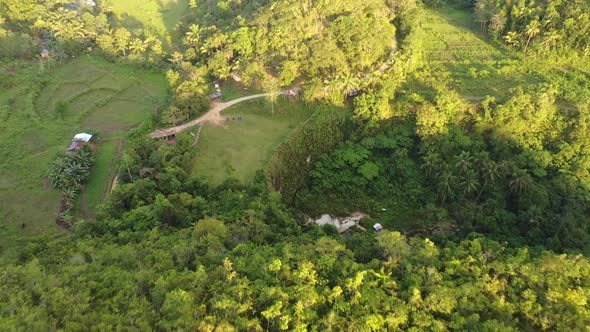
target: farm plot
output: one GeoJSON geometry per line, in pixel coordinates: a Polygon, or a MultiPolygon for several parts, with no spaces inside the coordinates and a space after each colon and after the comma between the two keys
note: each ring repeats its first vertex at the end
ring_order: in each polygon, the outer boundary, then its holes
{"type": "Polygon", "coordinates": [[[538,82],[535,78],[529,74],[521,59],[512,56],[489,40],[484,34],[479,32],[479,28],[473,20],[472,13],[468,11],[449,8],[426,11],[422,24],[424,34],[425,60],[432,66],[440,66],[449,72],[454,82],[454,88],[468,99],[476,101],[487,95],[492,95],[500,98],[506,95],[510,88],[529,82],[538,82]]]}
{"type": "MultiPolygon", "coordinates": [[[[102,59],[90,56],[85,56],[72,60],[51,71],[41,73],[38,64],[22,62],[0,63],[0,76],[6,76],[9,83],[0,87],[0,106],[2,118],[0,124],[0,180],[0,226],[12,230],[1,233],[24,236],[55,231],[54,219],[61,193],[51,188],[45,177],[49,164],[58,154],[63,153],[74,134],[88,128],[102,132],[103,142],[97,145],[97,173],[91,176],[91,180],[86,187],[87,193],[87,207],[91,213],[96,204],[101,201],[116,158],[117,137],[123,136],[127,130],[138,125],[149,117],[156,104],[164,102],[167,92],[167,82],[162,74],[144,72],[130,67],[110,63],[102,59]]],[[[0,249],[18,241],[0,238],[0,249]]]]}

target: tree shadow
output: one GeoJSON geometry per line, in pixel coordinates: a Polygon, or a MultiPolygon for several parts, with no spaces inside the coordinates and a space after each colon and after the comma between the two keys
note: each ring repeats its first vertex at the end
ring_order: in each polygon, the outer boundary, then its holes
{"type": "Polygon", "coordinates": [[[143,22],[138,19],[137,17],[124,13],[120,16],[110,12],[109,19],[111,26],[119,27],[123,27],[131,32],[135,32],[139,30],[144,31],[145,26],[143,22]]]}

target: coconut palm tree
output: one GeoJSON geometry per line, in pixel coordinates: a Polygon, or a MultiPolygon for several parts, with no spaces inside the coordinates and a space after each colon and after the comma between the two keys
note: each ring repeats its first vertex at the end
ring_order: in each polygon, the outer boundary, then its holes
{"type": "Polygon", "coordinates": [[[192,47],[196,47],[200,41],[201,35],[200,37],[201,30],[200,26],[197,24],[192,24],[189,28],[189,29],[185,34],[185,36],[184,43],[192,47]]]}
{"type": "Polygon", "coordinates": [[[506,43],[510,45],[517,46],[520,44],[520,36],[517,32],[511,31],[509,31],[505,37],[504,35],[504,39],[506,43]]]}
{"type": "Polygon", "coordinates": [[[536,19],[532,21],[526,26],[526,30],[525,32],[528,37],[525,47],[525,52],[526,52],[529,46],[529,44],[532,38],[533,38],[540,33],[541,23],[536,19]]]}
{"type": "Polygon", "coordinates": [[[423,160],[423,164],[419,167],[424,170],[425,170],[426,174],[429,176],[435,173],[440,166],[441,162],[441,159],[439,154],[438,153],[428,152],[426,156],[422,158],[423,160]]]}
{"type": "Polygon", "coordinates": [[[542,44],[547,50],[555,46],[561,38],[561,36],[557,31],[553,30],[548,33],[544,35],[543,39],[542,44]]]}
{"type": "Polygon", "coordinates": [[[516,193],[520,193],[526,191],[530,187],[531,183],[531,179],[529,174],[524,170],[516,170],[512,175],[509,184],[509,188],[511,192],[516,193]]]}
{"type": "Polygon", "coordinates": [[[444,206],[445,201],[447,197],[451,196],[454,192],[454,188],[458,179],[450,172],[446,171],[441,174],[441,175],[439,180],[437,184],[439,193],[442,197],[441,203],[441,207],[444,206]]]}
{"type": "Polygon", "coordinates": [[[263,85],[264,85],[264,89],[266,93],[266,97],[267,99],[271,104],[271,111],[274,116],[274,107],[277,99],[280,94],[280,84],[278,79],[274,77],[270,76],[265,81],[263,85]]]}
{"type": "Polygon", "coordinates": [[[129,48],[132,54],[136,54],[135,55],[144,53],[146,51],[147,47],[146,43],[140,39],[138,38],[134,38],[136,39],[132,40],[129,46],[129,48]]]}
{"type": "Polygon", "coordinates": [[[356,76],[349,72],[343,75],[338,75],[336,78],[337,83],[336,83],[338,88],[343,95],[347,96],[354,92],[358,90],[360,82],[360,79],[356,76]]]}
{"type": "Polygon", "coordinates": [[[480,185],[479,181],[477,179],[476,175],[474,171],[469,171],[463,182],[461,184],[463,187],[464,193],[467,194],[473,193],[477,191],[480,185]]]}
{"type": "Polygon", "coordinates": [[[467,174],[467,172],[471,170],[473,163],[474,159],[468,151],[463,151],[456,157],[456,161],[455,166],[456,167],[461,170],[462,174],[467,174]]]}
{"type": "Polygon", "coordinates": [[[488,183],[489,182],[495,182],[500,173],[498,166],[493,160],[487,160],[483,162],[482,169],[482,175],[484,179],[484,182],[478,195],[476,199],[476,201],[478,201],[484,189],[488,183]]]}

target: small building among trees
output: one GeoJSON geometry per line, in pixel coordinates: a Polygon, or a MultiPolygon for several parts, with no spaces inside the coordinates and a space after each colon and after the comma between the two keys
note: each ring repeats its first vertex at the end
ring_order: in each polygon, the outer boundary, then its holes
{"type": "Polygon", "coordinates": [[[78,133],[80,134],[76,134],[72,140],[72,142],[69,147],[68,146],[67,152],[74,152],[79,150],[87,143],[91,142],[93,137],[93,135],[85,133],[78,133]]]}
{"type": "Polygon", "coordinates": [[[222,97],[222,95],[221,91],[216,91],[216,92],[210,95],[209,98],[212,100],[217,99],[222,97]]]}

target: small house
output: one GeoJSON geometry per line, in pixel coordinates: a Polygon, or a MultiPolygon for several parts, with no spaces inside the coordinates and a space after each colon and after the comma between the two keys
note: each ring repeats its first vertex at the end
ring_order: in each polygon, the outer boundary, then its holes
{"type": "Polygon", "coordinates": [[[379,223],[377,223],[373,225],[373,229],[377,232],[382,231],[383,229],[382,225],[379,223]]]}
{"type": "Polygon", "coordinates": [[[93,135],[85,133],[80,133],[75,135],[72,141],[75,142],[89,142],[92,140],[93,136],[93,135]]]}
{"type": "Polygon", "coordinates": [[[40,54],[41,58],[44,59],[48,59],[49,57],[49,50],[45,47],[43,47],[42,52],[40,54]]]}
{"type": "Polygon", "coordinates": [[[222,95],[221,91],[217,91],[209,96],[211,100],[217,99],[222,97],[222,95]]]}
{"type": "Polygon", "coordinates": [[[83,142],[72,142],[69,147],[68,146],[67,152],[74,152],[79,150],[83,147],[85,143],[83,142]]]}
{"type": "Polygon", "coordinates": [[[78,133],[80,134],[76,134],[72,140],[72,141],[67,150],[67,152],[74,152],[79,150],[87,143],[91,142],[93,135],[85,133],[78,133]]]}

